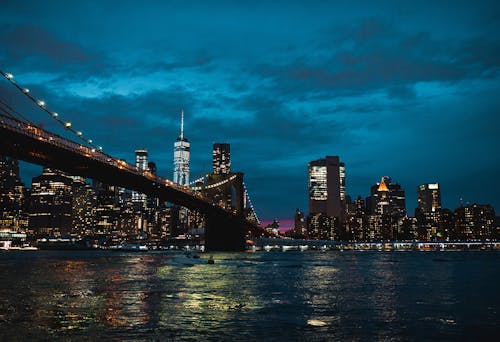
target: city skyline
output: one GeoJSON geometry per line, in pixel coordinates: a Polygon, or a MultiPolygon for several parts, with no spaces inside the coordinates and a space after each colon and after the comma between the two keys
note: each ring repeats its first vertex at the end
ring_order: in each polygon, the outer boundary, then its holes
{"type": "MultiPolygon", "coordinates": [[[[243,172],[257,212],[264,219],[293,217],[295,209],[307,210],[307,163],[327,155],[338,155],[345,164],[347,192],[352,198],[369,195],[370,186],[386,175],[402,185],[406,192],[408,213],[412,216],[417,204],[417,186],[427,183],[440,183],[443,207],[456,208],[462,196],[464,202],[500,205],[498,197],[500,161],[496,150],[500,143],[496,130],[500,101],[495,94],[500,85],[499,64],[495,59],[500,46],[495,37],[499,7],[497,3],[443,5],[383,3],[380,7],[313,3],[291,3],[240,5],[227,3],[151,5],[146,7],[76,4],[64,6],[65,16],[60,18],[62,2],[49,2],[27,6],[7,1],[0,16],[0,41],[5,48],[0,57],[2,68],[9,72],[104,147],[104,151],[132,163],[135,149],[146,148],[162,176],[172,176],[172,144],[179,132],[179,112],[184,107],[188,116],[186,126],[191,144],[191,179],[211,171],[212,143],[222,140],[231,144],[232,169],[243,172]],[[74,20],[85,12],[86,22],[74,20]]],[[[0,89],[24,111],[51,130],[52,122],[29,104],[20,100],[6,82],[0,82],[0,89]]],[[[25,184],[42,169],[22,163],[21,167],[25,184]]]]}

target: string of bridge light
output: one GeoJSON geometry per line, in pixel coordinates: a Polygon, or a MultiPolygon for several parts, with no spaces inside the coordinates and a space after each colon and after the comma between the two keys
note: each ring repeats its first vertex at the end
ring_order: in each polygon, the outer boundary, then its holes
{"type": "Polygon", "coordinates": [[[248,202],[249,204],[254,217],[259,225],[260,225],[260,221],[257,215],[251,200],[250,196],[246,187],[245,183],[243,181],[243,185],[246,198],[247,196],[248,202]]]}
{"type": "Polygon", "coordinates": [[[190,187],[195,184],[199,182],[203,182],[208,176],[208,174],[205,175],[200,177],[190,182],[189,185],[190,187]]]}
{"type": "Polygon", "coordinates": [[[23,94],[27,97],[33,102],[41,109],[47,113],[53,119],[63,126],[64,128],[72,133],[81,140],[90,146],[98,150],[98,151],[102,151],[102,147],[94,144],[92,139],[85,137],[81,131],[75,130],[72,126],[71,122],[67,121],[61,120],[58,113],[50,110],[47,107],[45,101],[37,98],[33,95],[28,88],[24,88],[15,81],[14,80],[14,76],[10,73],[5,72],[0,70],[0,72],[4,78],[5,78],[23,94]]]}
{"type": "Polygon", "coordinates": [[[234,175],[222,181],[212,184],[206,186],[192,187],[191,189],[196,191],[197,190],[203,190],[215,188],[225,184],[233,180],[238,176],[236,175],[234,175]]]}

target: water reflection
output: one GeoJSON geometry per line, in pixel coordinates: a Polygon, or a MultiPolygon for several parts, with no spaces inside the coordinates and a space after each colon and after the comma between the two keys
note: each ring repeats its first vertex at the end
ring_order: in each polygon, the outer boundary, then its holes
{"type": "Polygon", "coordinates": [[[498,332],[499,294],[495,285],[500,279],[498,269],[499,253],[479,254],[479,261],[464,259],[463,254],[446,254],[447,258],[457,261],[436,263],[427,253],[382,253],[378,252],[342,253],[287,252],[215,254],[215,265],[206,264],[207,254],[196,260],[177,254],[117,254],[101,252],[77,253],[36,252],[23,254],[0,254],[0,340],[63,339],[70,338],[94,340],[104,338],[149,340],[178,339],[285,340],[407,339],[414,336],[424,339],[440,336],[450,339],[461,336],[466,322],[474,322],[475,331],[498,332]]]}

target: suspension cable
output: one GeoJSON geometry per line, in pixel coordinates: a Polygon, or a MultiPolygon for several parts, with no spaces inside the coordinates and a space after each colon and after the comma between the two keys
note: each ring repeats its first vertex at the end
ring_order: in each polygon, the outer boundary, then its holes
{"type": "Polygon", "coordinates": [[[9,111],[9,112],[14,113],[12,117],[16,118],[17,119],[26,123],[28,123],[34,126],[36,126],[33,122],[13,108],[8,104],[2,100],[0,98],[0,105],[1,105],[9,111]]]}
{"type": "Polygon", "coordinates": [[[72,126],[71,122],[60,119],[58,113],[50,110],[47,107],[45,101],[39,99],[32,95],[29,89],[22,87],[13,79],[13,75],[0,70],[0,74],[6,79],[22,93],[38,106],[41,109],[47,113],[50,117],[56,121],[66,129],[72,133],[86,144],[102,152],[102,147],[94,144],[92,139],[85,137],[81,131],[75,130],[72,126]]]}

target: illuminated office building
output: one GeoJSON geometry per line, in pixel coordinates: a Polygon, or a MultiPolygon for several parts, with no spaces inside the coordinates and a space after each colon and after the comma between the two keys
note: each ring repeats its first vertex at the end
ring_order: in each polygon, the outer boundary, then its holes
{"type": "Polygon", "coordinates": [[[371,187],[371,195],[366,198],[366,206],[367,214],[388,215],[400,218],[406,216],[406,205],[405,192],[399,183],[392,183],[390,177],[384,176],[379,183],[377,183],[371,187]]]}
{"type": "Polygon", "coordinates": [[[441,240],[449,236],[440,224],[440,216],[443,211],[441,209],[441,197],[439,183],[426,183],[428,184],[423,184],[417,187],[417,207],[415,211],[415,216],[418,223],[418,239],[423,240],[441,240]]]}
{"type": "MultiPolygon", "coordinates": [[[[136,158],[135,159],[135,164],[138,170],[143,171],[149,170],[148,169],[148,151],[146,150],[136,150],[135,153],[136,158]]],[[[144,207],[146,203],[146,195],[135,191],[133,191],[132,194],[132,201],[135,203],[141,203],[144,207]]]]}
{"type": "Polygon", "coordinates": [[[309,213],[321,213],[331,217],[337,217],[342,223],[344,216],[345,198],[346,194],[345,181],[345,165],[340,161],[338,156],[328,156],[325,158],[310,162],[308,166],[309,182],[308,181],[309,195],[309,213]]]}
{"type": "Polygon", "coordinates": [[[54,169],[44,168],[43,173],[39,176],[32,179],[32,187],[30,197],[29,224],[29,230],[35,234],[62,235],[66,235],[71,233],[72,225],[72,196],[73,198],[72,188],[73,180],[62,172],[54,169]]]}
{"type": "Polygon", "coordinates": [[[495,211],[491,205],[472,204],[472,205],[457,208],[454,212],[455,232],[456,235],[459,240],[486,240],[490,239],[494,236],[495,222],[495,211]]]}
{"type": "Polygon", "coordinates": [[[418,210],[425,213],[430,213],[438,211],[441,207],[441,199],[440,188],[438,183],[429,183],[418,186],[417,191],[417,200],[418,210]]]}
{"type": "Polygon", "coordinates": [[[184,113],[182,110],[181,115],[181,129],[179,137],[176,140],[174,144],[174,168],[173,181],[178,184],[186,186],[189,186],[190,164],[190,144],[188,140],[184,135],[184,113]]]}
{"type": "Polygon", "coordinates": [[[226,143],[213,143],[213,174],[228,174],[231,172],[230,149],[230,144],[226,143]]]}
{"type": "Polygon", "coordinates": [[[25,229],[27,225],[26,200],[26,188],[19,178],[19,166],[17,160],[9,157],[0,156],[0,228],[6,228],[16,230],[16,231],[25,229]]]}

